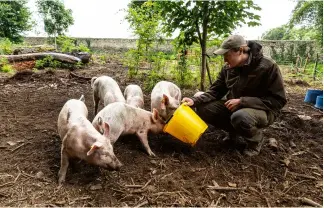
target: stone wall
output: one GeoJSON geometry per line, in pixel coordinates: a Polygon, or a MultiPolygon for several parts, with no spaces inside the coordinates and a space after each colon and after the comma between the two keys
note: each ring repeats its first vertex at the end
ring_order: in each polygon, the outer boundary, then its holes
{"type": "MultiPolygon", "coordinates": [[[[119,49],[125,50],[136,47],[136,39],[128,39],[108,38],[76,38],[78,44],[82,43],[86,45],[88,48],[95,49],[103,49],[101,50],[108,49],[114,49],[121,50],[119,49]]],[[[45,44],[48,38],[44,37],[25,37],[25,41],[27,44],[34,45],[38,45],[45,44]]],[[[164,43],[161,47],[162,50],[171,51],[172,49],[171,40],[166,40],[165,45],[164,43]]]]}
{"type": "MultiPolygon", "coordinates": [[[[320,54],[320,58],[322,61],[322,48],[317,46],[314,41],[287,41],[281,40],[275,41],[271,41],[255,40],[263,46],[263,51],[265,55],[270,56],[278,62],[293,62],[298,55],[304,58],[309,54],[314,61],[317,52],[320,54]]],[[[83,43],[88,47],[92,49],[99,50],[118,50],[125,51],[131,48],[136,48],[136,39],[128,39],[106,38],[76,38],[78,44],[83,43]]],[[[32,45],[40,45],[46,43],[47,39],[46,37],[26,37],[25,40],[26,43],[32,45]]],[[[166,40],[165,44],[161,45],[158,50],[167,51],[172,51],[171,40],[166,40]]],[[[207,53],[210,54],[218,47],[211,47],[207,49],[207,53]]]]}

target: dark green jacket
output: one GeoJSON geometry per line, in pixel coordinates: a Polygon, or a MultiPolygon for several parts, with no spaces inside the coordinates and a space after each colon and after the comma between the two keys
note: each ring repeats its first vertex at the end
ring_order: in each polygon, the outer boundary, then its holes
{"type": "Polygon", "coordinates": [[[192,98],[194,101],[194,106],[200,105],[200,104],[216,100],[219,100],[227,94],[227,99],[241,99],[240,108],[251,108],[264,110],[276,116],[287,102],[282,76],[278,66],[272,59],[263,56],[262,51],[262,46],[254,41],[249,41],[248,46],[250,47],[249,58],[246,63],[246,64],[240,67],[230,68],[224,66],[219,74],[217,80],[212,85],[207,92],[198,97],[192,98]]]}

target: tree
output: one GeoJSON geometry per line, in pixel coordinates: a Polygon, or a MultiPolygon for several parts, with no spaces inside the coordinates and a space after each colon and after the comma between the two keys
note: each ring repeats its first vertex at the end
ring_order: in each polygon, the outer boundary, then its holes
{"type": "Polygon", "coordinates": [[[145,57],[145,59],[150,58],[149,52],[153,49],[155,43],[159,43],[161,40],[161,29],[160,25],[161,17],[160,12],[157,10],[155,2],[151,1],[142,2],[133,1],[128,5],[127,16],[124,18],[130,23],[130,27],[133,29],[133,32],[138,38],[136,45],[137,45],[137,50],[130,50],[130,56],[135,59],[134,67],[134,74],[136,74],[139,67],[139,62],[141,57],[145,57]]]}
{"type": "Polygon", "coordinates": [[[31,22],[30,20],[31,14],[27,6],[26,7],[27,1],[25,0],[21,0],[19,1],[0,1],[0,38],[8,38],[10,41],[15,42],[21,42],[22,40],[22,33],[31,29],[31,22]]]}
{"type": "Polygon", "coordinates": [[[201,90],[204,90],[205,77],[206,71],[206,52],[207,40],[211,38],[220,37],[231,33],[235,28],[243,23],[249,26],[255,26],[259,25],[260,16],[251,12],[251,10],[260,10],[260,8],[251,1],[204,1],[182,0],[177,1],[158,1],[159,7],[164,18],[163,25],[165,30],[169,35],[178,29],[184,34],[186,45],[190,46],[194,42],[199,43],[201,48],[202,63],[201,68],[201,81],[200,86],[201,90]]]}
{"type": "Polygon", "coordinates": [[[271,29],[263,34],[262,37],[263,40],[312,40],[316,39],[316,30],[312,28],[307,27],[297,28],[291,28],[287,25],[282,25],[282,26],[271,29]]]}
{"type": "Polygon", "coordinates": [[[262,39],[265,40],[282,40],[287,33],[289,32],[289,28],[285,25],[282,25],[282,26],[271,29],[262,34],[262,39]]]}
{"type": "Polygon", "coordinates": [[[292,27],[299,25],[304,26],[308,28],[314,28],[316,31],[316,39],[322,46],[323,42],[323,1],[303,1],[299,0],[293,11],[292,16],[289,22],[291,28],[292,27]]]}
{"type": "Polygon", "coordinates": [[[56,47],[56,39],[57,35],[64,35],[64,32],[66,32],[69,26],[74,24],[74,22],[71,9],[65,9],[64,3],[60,0],[53,0],[49,1],[45,0],[37,0],[36,2],[38,10],[38,11],[41,15],[44,21],[45,32],[50,36],[53,36],[55,41],[55,49],[56,47]]]}

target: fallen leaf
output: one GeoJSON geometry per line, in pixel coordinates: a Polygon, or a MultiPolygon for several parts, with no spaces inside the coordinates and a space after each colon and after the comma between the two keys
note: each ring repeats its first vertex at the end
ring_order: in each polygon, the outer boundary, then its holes
{"type": "Polygon", "coordinates": [[[278,148],[278,143],[276,139],[274,138],[269,138],[269,145],[272,149],[277,150],[278,148]]]}
{"type": "Polygon", "coordinates": [[[64,200],[60,201],[55,202],[56,205],[63,205],[67,202],[64,200]]]}
{"type": "Polygon", "coordinates": [[[237,187],[237,184],[235,183],[228,182],[228,185],[231,187],[237,187]]]}
{"type": "Polygon", "coordinates": [[[317,181],[317,184],[315,186],[316,188],[321,187],[323,187],[323,181],[317,181]]]}
{"type": "Polygon", "coordinates": [[[289,186],[289,181],[285,181],[283,184],[284,189],[287,189],[289,186]]]}
{"type": "Polygon", "coordinates": [[[13,146],[17,144],[16,142],[8,141],[7,144],[10,144],[8,145],[13,146]]]}
{"type": "Polygon", "coordinates": [[[257,193],[259,192],[253,187],[249,187],[248,189],[254,192],[258,192],[257,193]]]}
{"type": "Polygon", "coordinates": [[[286,159],[280,161],[288,167],[289,163],[290,165],[290,160],[288,158],[284,158],[286,159]]]}
{"type": "Polygon", "coordinates": [[[36,178],[40,179],[44,177],[44,173],[41,171],[40,171],[36,174],[36,178]]]}
{"type": "Polygon", "coordinates": [[[303,115],[298,115],[299,118],[305,121],[313,119],[309,116],[303,115]]]}
{"type": "Polygon", "coordinates": [[[102,185],[101,184],[98,184],[90,186],[90,190],[98,190],[102,189],[102,185]]]}
{"type": "Polygon", "coordinates": [[[291,140],[290,139],[289,144],[292,148],[295,148],[296,146],[296,144],[291,140]]]}
{"type": "Polygon", "coordinates": [[[150,163],[156,165],[157,163],[157,161],[155,160],[150,160],[150,163]]]}

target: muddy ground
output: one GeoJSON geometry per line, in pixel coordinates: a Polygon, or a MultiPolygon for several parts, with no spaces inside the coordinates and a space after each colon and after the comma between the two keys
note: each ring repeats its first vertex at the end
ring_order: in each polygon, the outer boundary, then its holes
{"type": "MultiPolygon", "coordinates": [[[[287,85],[289,102],[276,122],[264,131],[266,142],[259,156],[250,158],[242,155],[239,149],[228,146],[221,140],[226,136],[225,132],[210,127],[193,149],[168,135],[150,136],[149,142],[152,150],[158,157],[152,158],[146,154],[138,139],[134,136],[121,137],[115,144],[115,153],[124,165],[120,171],[109,171],[98,168],[77,160],[69,168],[65,185],[57,190],[57,175],[60,163],[60,139],[57,132],[57,119],[59,112],[66,101],[71,98],[79,98],[81,94],[85,95],[90,121],[94,117],[91,87],[88,81],[69,77],[69,71],[59,70],[53,73],[42,71],[5,82],[8,75],[1,74],[0,99],[0,206],[161,206],[304,206],[301,198],[305,197],[322,205],[323,149],[322,112],[303,102],[304,94],[294,92],[294,86],[287,85]],[[278,143],[278,149],[271,148],[268,143],[269,138],[275,138],[278,143]],[[220,187],[231,187],[233,190],[214,190],[209,188],[217,183],[220,187]],[[302,120],[298,115],[311,116],[310,120],[302,120]]],[[[116,79],[123,91],[130,82],[142,85],[142,80],[131,80],[126,77],[126,68],[119,64],[113,62],[103,65],[95,64],[73,72],[86,77],[108,75],[116,79]]],[[[149,92],[145,92],[146,109],[149,110],[149,92]]],[[[183,95],[191,96],[194,91],[185,89],[183,95]]]]}

